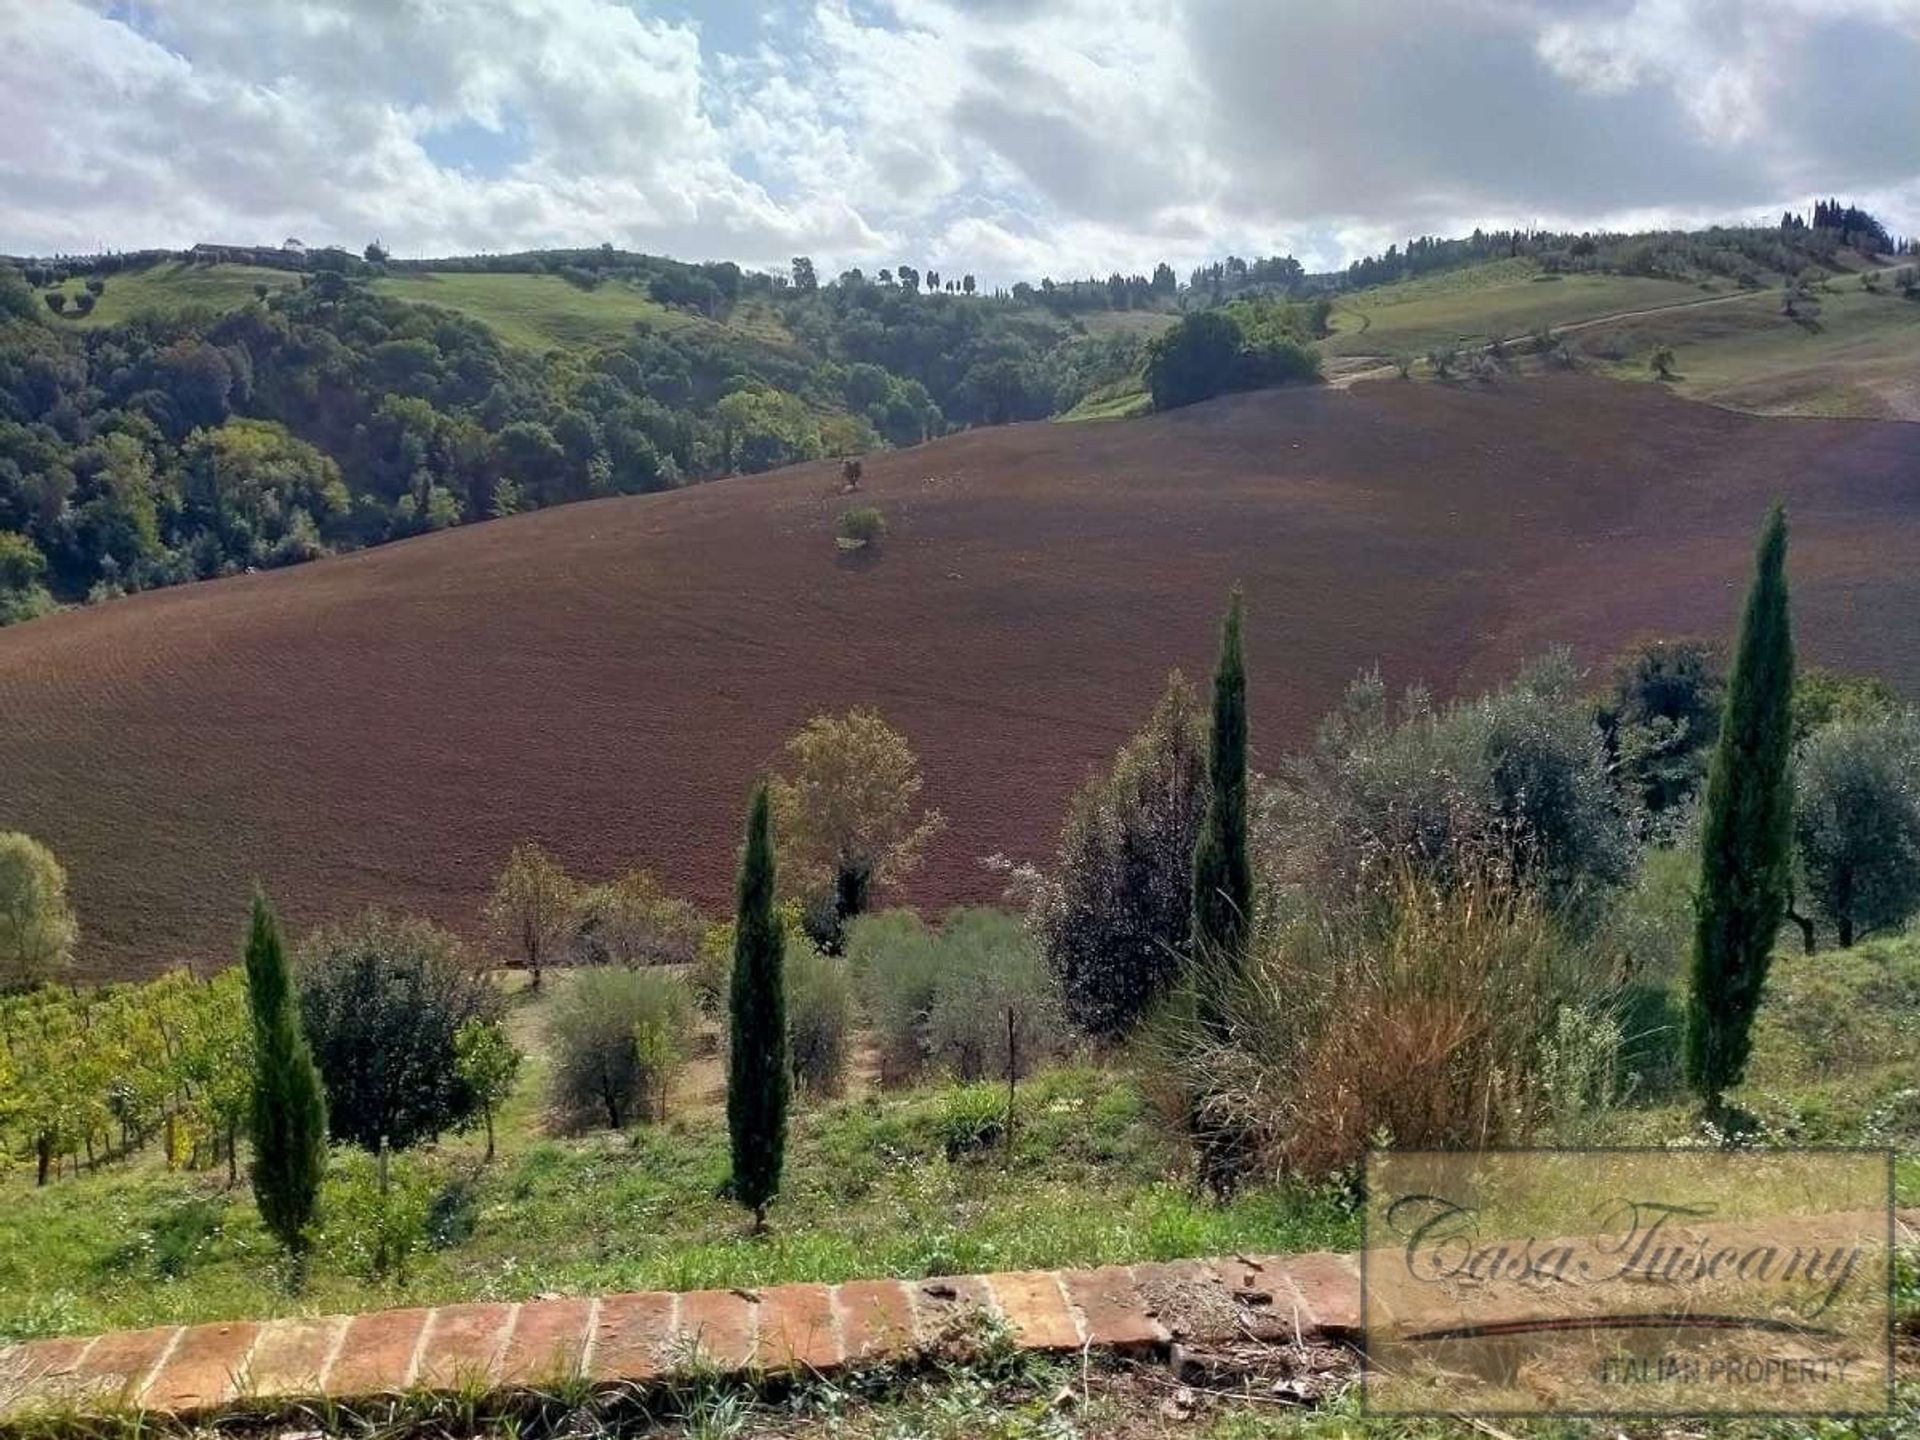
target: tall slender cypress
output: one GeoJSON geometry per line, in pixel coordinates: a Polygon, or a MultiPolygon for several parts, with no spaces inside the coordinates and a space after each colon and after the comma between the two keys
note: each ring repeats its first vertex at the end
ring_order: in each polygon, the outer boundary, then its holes
{"type": "Polygon", "coordinates": [[[1771,954],[1788,903],[1791,878],[1791,710],[1794,664],[1786,570],[1787,532],[1784,509],[1777,504],[1768,517],[1759,544],[1704,803],[1686,1049],[1686,1075],[1710,1113],[1718,1113],[1725,1090],[1741,1082],[1749,1052],[1751,1023],[1761,1001],[1771,954]]]}
{"type": "Polygon", "coordinates": [[[784,982],[784,934],[775,907],[775,865],[768,790],[763,782],[754,790],[737,884],[736,932],[731,988],[731,1029],[727,1105],[731,1150],[733,1199],[754,1212],[756,1230],[764,1229],[767,1206],[778,1193],[783,1166],[791,1082],[784,982]]]}
{"type": "Polygon", "coordinates": [[[1201,972],[1202,1017],[1216,1030],[1225,1023],[1217,992],[1241,968],[1253,903],[1253,886],[1248,835],[1248,725],[1242,645],[1242,595],[1235,587],[1221,630],[1219,653],[1214,678],[1208,775],[1210,795],[1194,853],[1193,918],[1191,944],[1201,972]]]}
{"type": "Polygon", "coordinates": [[[308,1228],[315,1215],[326,1161],[326,1111],[322,1083],[302,1031],[278,922],[264,894],[256,891],[244,960],[255,1051],[251,1125],[253,1191],[264,1222],[296,1263],[295,1278],[307,1245],[308,1228]]]}

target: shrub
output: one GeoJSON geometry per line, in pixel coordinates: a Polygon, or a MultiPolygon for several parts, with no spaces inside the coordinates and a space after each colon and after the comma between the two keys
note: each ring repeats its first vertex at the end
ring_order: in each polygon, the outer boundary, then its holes
{"type": "Polygon", "coordinates": [[[461,1125],[478,1107],[474,1093],[458,1073],[456,1036],[469,1021],[497,1019],[502,999],[451,934],[420,918],[392,918],[372,912],[344,925],[321,929],[303,943],[298,973],[302,1021],[326,1086],[329,1127],[334,1140],[377,1151],[383,1142],[397,1150],[461,1125]]]}
{"type": "Polygon", "coordinates": [[[65,313],[68,302],[68,297],[63,291],[48,291],[44,297],[47,307],[56,315],[65,313]]]}
{"type": "Polygon", "coordinates": [[[1718,732],[1726,682],[1715,648],[1705,642],[1653,640],[1634,646],[1616,662],[1609,689],[1597,709],[1597,718],[1612,761],[1617,782],[1650,834],[1666,836],[1676,815],[1685,813],[1704,781],[1708,759],[1718,732]]]}
{"type": "Polygon", "coordinates": [[[1324,722],[1312,752],[1291,761],[1273,796],[1271,848],[1278,877],[1296,899],[1337,907],[1363,897],[1375,876],[1392,873],[1391,865],[1411,862],[1441,881],[1460,865],[1480,866],[1501,855],[1506,865],[1540,879],[1545,899],[1564,913],[1594,919],[1607,892],[1630,876],[1634,847],[1627,819],[1609,779],[1601,738],[1569,657],[1555,652],[1503,689],[1439,708],[1423,690],[1409,691],[1396,713],[1376,672],[1351,685],[1343,706],[1324,722]]]}
{"type": "Polygon", "coordinates": [[[878,1050],[879,1077],[883,1085],[905,1085],[921,1077],[929,1064],[928,1017],[937,994],[941,960],[935,937],[911,911],[897,910],[859,917],[847,929],[846,954],[866,1019],[878,1050]]]}
{"type": "Polygon", "coordinates": [[[940,932],[935,986],[926,1021],[928,1047],[935,1061],[961,1082],[1024,1077],[1041,1061],[1058,1053],[1061,1032],[1057,999],[1037,939],[1014,916],[987,908],[966,908],[949,914],[940,932]]]}
{"type": "Polygon", "coordinates": [[[591,967],[613,965],[631,968],[647,965],[687,965],[695,962],[705,927],[694,906],[668,894],[643,870],[610,885],[588,887],[573,898],[567,953],[574,964],[591,967]]]}
{"type": "Polygon", "coordinates": [[[1146,727],[1121,749],[1108,775],[1090,782],[1075,798],[1062,831],[1054,866],[1038,890],[1034,906],[1034,926],[1072,1023],[1093,1035],[1114,1036],[1130,1028],[1179,975],[1192,919],[1193,853],[1206,801],[1206,721],[1193,688],[1176,671],[1146,727]]]}
{"type": "Polygon", "coordinates": [[[603,969],[578,971],[555,1003],[548,1020],[548,1038],[553,1057],[549,1081],[549,1102],[555,1123],[566,1130],[584,1130],[600,1123],[617,1130],[635,1120],[664,1119],[669,1086],[685,1057],[692,1024],[692,1004],[686,988],[675,976],[654,970],[603,969]]]}
{"type": "Polygon", "coordinates": [[[888,531],[886,518],[878,508],[869,505],[849,508],[840,515],[836,529],[838,539],[849,548],[875,547],[888,531]]]}
{"type": "Polygon", "coordinates": [[[796,944],[790,935],[785,954],[789,1044],[795,1084],[803,1094],[814,1097],[842,1095],[851,1056],[854,1013],[854,991],[846,963],[838,957],[825,955],[809,944],[796,944]]]}
{"type": "Polygon", "coordinates": [[[1364,919],[1354,923],[1303,922],[1263,934],[1223,995],[1228,1023],[1220,1030],[1185,1017],[1172,1020],[1161,1038],[1162,1056],[1180,1090],[1212,1126],[1250,1138],[1272,1167],[1313,1180],[1351,1172],[1374,1142],[1410,1149],[1478,1148],[1527,1142],[1545,1112],[1541,1046],[1553,1037],[1562,1006],[1592,1009],[1598,991],[1537,893],[1496,866],[1464,866],[1443,886],[1426,868],[1395,864],[1364,919]]]}
{"type": "Polygon", "coordinates": [[[431,1242],[430,1224],[442,1187],[430,1168],[406,1157],[376,1156],[354,1151],[338,1152],[324,1190],[323,1247],[342,1270],[369,1280],[405,1280],[412,1258],[431,1242]]]}

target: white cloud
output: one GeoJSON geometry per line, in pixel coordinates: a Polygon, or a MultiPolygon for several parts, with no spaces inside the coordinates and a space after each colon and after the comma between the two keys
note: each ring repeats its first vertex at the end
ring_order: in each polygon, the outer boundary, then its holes
{"type": "Polygon", "coordinates": [[[797,0],[770,7],[673,0],[264,0],[0,0],[0,249],[34,251],[302,238],[359,245],[377,234],[403,255],[598,242],[768,266],[811,252],[825,270],[910,262],[999,282],[1288,249],[1330,265],[1407,233],[1537,221],[1574,225],[1758,215],[1828,192],[1879,203],[1898,229],[1920,228],[1920,0],[1376,0],[1365,7],[1284,5],[1260,0],[797,0]],[[486,150],[485,165],[447,157],[447,136],[486,150]]]}

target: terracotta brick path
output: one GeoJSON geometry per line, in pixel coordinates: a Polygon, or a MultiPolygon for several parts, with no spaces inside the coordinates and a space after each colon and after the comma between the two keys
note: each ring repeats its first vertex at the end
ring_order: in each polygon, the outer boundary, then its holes
{"type": "Polygon", "coordinates": [[[1278,1339],[1351,1339],[1359,1328],[1359,1275],[1351,1257],[1321,1254],[967,1276],[914,1282],[885,1280],[675,1294],[659,1292],[506,1304],[470,1303],[327,1318],[222,1323],[30,1342],[0,1350],[0,1418],[46,1408],[136,1410],[187,1417],[326,1396],[345,1403],[406,1391],[504,1391],[584,1379],[599,1385],[656,1381],[697,1371],[746,1374],[827,1373],[909,1358],[981,1311],[1004,1323],[1018,1345],[1040,1351],[1157,1352],[1176,1341],[1253,1335],[1278,1339]]]}

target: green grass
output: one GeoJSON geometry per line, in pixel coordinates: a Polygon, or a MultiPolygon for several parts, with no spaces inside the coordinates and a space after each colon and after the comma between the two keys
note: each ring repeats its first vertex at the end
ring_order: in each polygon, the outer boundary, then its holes
{"type": "Polygon", "coordinates": [[[1835,280],[1819,297],[1818,313],[1799,323],[1783,314],[1778,290],[1760,291],[1724,305],[1669,312],[1592,328],[1573,337],[1575,348],[1622,378],[1648,378],[1647,359],[1658,344],[1674,347],[1678,379],[1671,383],[1681,395],[1758,413],[1820,416],[1920,419],[1920,303],[1905,300],[1888,284],[1878,293],[1863,292],[1853,280],[1835,280]]]}
{"type": "MultiPolygon", "coordinates": [[[[197,309],[234,310],[256,299],[256,286],[281,289],[296,287],[300,277],[294,273],[262,267],[226,264],[209,266],[164,262],[143,270],[106,275],[105,287],[90,315],[79,318],[70,307],[59,322],[97,328],[139,317],[177,314],[197,309]]],[[[76,277],[58,287],[71,298],[85,291],[83,279],[76,277]]]]}
{"type": "Polygon", "coordinates": [[[1702,300],[1715,293],[1686,282],[1600,274],[1545,277],[1531,260],[1514,259],[1365,290],[1336,301],[1332,317],[1334,333],[1321,344],[1328,356],[1417,354],[1444,342],[1483,343],[1497,334],[1517,338],[1540,324],[1560,325],[1629,310],[1702,300]]]}
{"type": "Polygon", "coordinates": [[[1138,376],[1100,387],[1070,410],[1056,417],[1059,422],[1075,422],[1129,418],[1150,413],[1152,406],[1151,398],[1138,376]]]}
{"type": "Polygon", "coordinates": [[[769,1237],[750,1238],[742,1212],[716,1194],[727,1170],[724,1120],[710,1107],[659,1127],[551,1141],[536,1134],[538,1064],[502,1122],[502,1151],[485,1167],[472,1137],[407,1162],[426,1168],[436,1190],[438,1246],[422,1253],[404,1280],[378,1285],[355,1270],[355,1235],[322,1237],[306,1295],[290,1300],[246,1187],[226,1188],[224,1173],[170,1174],[148,1156],[36,1189],[21,1171],[0,1182],[0,1338],[184,1321],[367,1308],[385,1304],[662,1288],[700,1288],[1101,1263],[1209,1254],[1351,1246],[1358,1222],[1333,1201],[1255,1190],[1224,1209],[1196,1198],[1176,1173],[1179,1154],[1133,1084],[1111,1071],[1072,1068],[1038,1077],[1021,1088],[1020,1126],[1011,1158],[997,1148],[949,1150],[949,1139],[971,1134],[970,1117],[1002,1095],[947,1086],[848,1100],[797,1115],[786,1180],[769,1237]]]}
{"type": "Polygon", "coordinates": [[[485,323],[507,344],[540,352],[615,344],[632,334],[636,325],[666,329],[706,323],[656,303],[639,288],[625,281],[607,280],[589,291],[554,275],[408,272],[385,275],[370,283],[377,293],[447,308],[485,323]]]}

